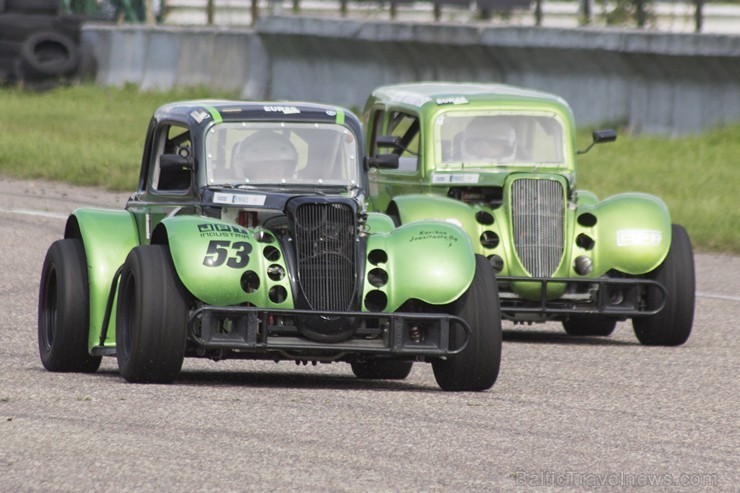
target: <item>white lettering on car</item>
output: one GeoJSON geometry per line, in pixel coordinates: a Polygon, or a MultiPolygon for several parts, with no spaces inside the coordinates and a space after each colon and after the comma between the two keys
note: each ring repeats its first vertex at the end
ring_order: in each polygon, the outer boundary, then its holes
{"type": "Polygon", "coordinates": [[[439,105],[445,105],[450,104],[457,105],[464,104],[468,104],[469,100],[464,96],[451,96],[449,97],[437,98],[435,102],[439,105]]]}
{"type": "Polygon", "coordinates": [[[257,195],[235,194],[218,192],[214,194],[214,203],[223,204],[248,205],[256,205],[260,206],[264,205],[266,199],[266,195],[257,195]]]}
{"type": "Polygon", "coordinates": [[[290,114],[299,114],[300,110],[294,106],[264,106],[264,111],[269,112],[279,112],[287,115],[290,114]]]}
{"type": "Polygon", "coordinates": [[[617,230],[617,246],[621,247],[636,246],[659,246],[662,240],[662,234],[660,230],[638,229],[631,229],[627,230],[617,230]]]}

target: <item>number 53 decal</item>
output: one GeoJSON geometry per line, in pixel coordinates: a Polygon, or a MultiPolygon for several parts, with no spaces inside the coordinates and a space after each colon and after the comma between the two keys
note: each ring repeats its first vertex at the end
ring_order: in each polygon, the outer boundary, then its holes
{"type": "Polygon", "coordinates": [[[247,242],[233,242],[222,240],[213,240],[209,243],[206,254],[202,264],[209,267],[217,267],[226,263],[227,266],[233,268],[245,268],[249,261],[249,254],[252,250],[251,244],[247,242]]]}

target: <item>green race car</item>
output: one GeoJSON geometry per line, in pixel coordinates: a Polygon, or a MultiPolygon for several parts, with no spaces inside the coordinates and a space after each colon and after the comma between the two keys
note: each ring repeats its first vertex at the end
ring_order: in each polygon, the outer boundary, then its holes
{"type": "MultiPolygon", "coordinates": [[[[469,237],[456,225],[438,221],[422,221],[397,228],[388,216],[366,210],[367,169],[360,121],[353,113],[338,107],[303,103],[269,103],[203,100],[168,104],[156,110],[147,132],[138,187],[123,210],[78,209],[68,218],[63,238],[50,245],[43,267],[39,293],[38,340],[41,359],[48,371],[96,372],[103,356],[116,356],[121,375],[129,382],[172,382],[178,378],[185,357],[290,360],[298,362],[348,362],[359,378],[404,379],[415,361],[431,362],[438,385],[445,390],[486,390],[497,380],[501,356],[501,321],[494,273],[485,257],[475,255],[469,237]]],[[[394,166],[395,161],[372,160],[372,166],[394,166]]]]}
{"type": "MultiPolygon", "coordinates": [[[[477,253],[486,256],[497,273],[502,317],[517,323],[561,321],[568,335],[609,336],[619,320],[631,319],[639,342],[649,345],[681,345],[690,337],[694,307],[694,265],[690,240],[683,227],[671,223],[670,213],[661,199],[642,193],[624,193],[599,201],[594,193],[576,188],[576,155],[586,151],[576,151],[574,116],[567,103],[556,95],[504,85],[461,83],[412,83],[380,87],[373,92],[364,106],[368,155],[389,162],[389,154],[400,161],[397,169],[372,169],[369,175],[370,209],[387,213],[398,224],[408,225],[421,220],[441,220],[461,226],[470,235],[477,253]]],[[[617,139],[614,130],[594,131],[592,145],[617,139]]]]}

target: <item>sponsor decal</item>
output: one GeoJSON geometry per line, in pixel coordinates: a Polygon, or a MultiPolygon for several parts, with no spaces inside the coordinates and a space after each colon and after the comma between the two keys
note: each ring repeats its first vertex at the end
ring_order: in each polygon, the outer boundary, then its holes
{"type": "Polygon", "coordinates": [[[439,105],[447,105],[451,104],[453,105],[468,104],[469,100],[464,96],[451,96],[449,97],[437,98],[435,102],[439,105]]]}
{"type": "Polygon", "coordinates": [[[203,111],[193,110],[190,115],[196,122],[200,124],[210,116],[209,112],[203,111]]]}
{"type": "Polygon", "coordinates": [[[661,244],[662,240],[662,234],[660,230],[638,229],[630,229],[626,230],[617,230],[617,246],[621,247],[638,246],[657,246],[661,244]]]}
{"type": "Polygon", "coordinates": [[[403,93],[393,95],[392,100],[395,102],[402,104],[408,104],[408,105],[420,107],[431,100],[430,98],[411,93],[412,94],[403,93]]]}
{"type": "Polygon", "coordinates": [[[247,229],[234,225],[214,223],[205,223],[197,225],[200,236],[204,238],[209,237],[246,237],[250,234],[247,229]]]}
{"type": "Polygon", "coordinates": [[[458,241],[458,237],[448,232],[436,230],[423,230],[416,233],[410,238],[409,242],[411,243],[425,241],[443,241],[448,242],[448,247],[450,247],[458,241]]]}
{"type": "Polygon", "coordinates": [[[214,203],[222,204],[239,205],[262,206],[264,205],[266,199],[266,195],[244,194],[240,194],[216,192],[213,199],[214,203]]]}
{"type": "Polygon", "coordinates": [[[463,174],[432,174],[432,182],[436,184],[442,184],[446,183],[455,184],[461,184],[478,183],[479,179],[479,173],[465,173],[463,174]]]}
{"type": "Polygon", "coordinates": [[[282,113],[286,115],[291,114],[299,114],[300,110],[294,106],[264,106],[263,109],[267,112],[278,112],[282,113]]]}

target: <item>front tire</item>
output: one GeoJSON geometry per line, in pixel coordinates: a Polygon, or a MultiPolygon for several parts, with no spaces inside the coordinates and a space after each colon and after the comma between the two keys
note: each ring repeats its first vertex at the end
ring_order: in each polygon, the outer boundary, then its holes
{"type": "MultiPolygon", "coordinates": [[[[493,269],[485,257],[476,254],[476,269],[473,281],[464,295],[453,304],[452,313],[464,319],[469,325],[472,331],[468,345],[460,354],[442,359],[437,359],[432,362],[434,374],[438,384],[444,391],[480,391],[489,389],[493,386],[499,374],[502,344],[501,316],[497,285],[493,269]]],[[[463,329],[451,329],[453,346],[463,340],[463,329]]]]}
{"type": "Polygon", "coordinates": [[[123,267],[119,291],[116,318],[116,337],[117,359],[120,373],[127,381],[137,383],[172,383],[179,375],[185,355],[189,309],[186,300],[186,292],[176,273],[168,247],[161,245],[148,245],[134,248],[127,257],[123,267]]]}
{"type": "Polygon", "coordinates": [[[379,360],[370,360],[368,361],[360,361],[351,363],[351,367],[355,376],[361,379],[372,379],[401,380],[407,378],[411,371],[413,365],[413,361],[379,360]]]}
{"type": "Polygon", "coordinates": [[[63,239],[53,243],[47,251],[42,270],[39,292],[38,319],[38,341],[40,357],[43,365],[47,370],[54,372],[74,372],[93,373],[100,367],[102,357],[91,356],[88,351],[89,317],[89,298],[88,277],[86,257],[82,241],[78,239],[63,239]]]}
{"type": "MultiPolygon", "coordinates": [[[[695,283],[694,262],[692,248],[688,234],[682,226],[673,224],[672,229],[672,240],[669,252],[662,264],[647,276],[663,285],[667,290],[667,298],[665,307],[655,315],[650,316],[633,318],[633,326],[636,337],[643,345],[676,346],[685,343],[690,335],[693,322],[695,299],[695,283]]],[[[661,296],[657,289],[649,289],[647,293],[647,303],[650,308],[657,306],[660,302],[661,296]]]]}

